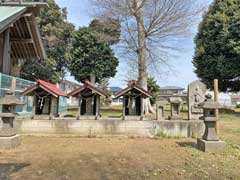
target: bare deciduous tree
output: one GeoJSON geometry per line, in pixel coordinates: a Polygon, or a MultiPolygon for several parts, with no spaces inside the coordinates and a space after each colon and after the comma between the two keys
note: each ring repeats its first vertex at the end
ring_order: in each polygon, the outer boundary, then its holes
{"type": "MultiPolygon", "coordinates": [[[[177,49],[175,41],[187,36],[190,32],[191,26],[202,10],[202,7],[197,0],[91,0],[93,5],[97,9],[96,14],[97,18],[107,18],[109,17],[119,19],[122,27],[121,46],[125,51],[127,53],[135,55],[138,60],[138,82],[141,87],[147,90],[147,67],[149,63],[154,67],[159,64],[168,64],[164,56],[160,56],[160,52],[170,49],[177,49]]],[[[151,111],[149,100],[144,103],[145,114],[151,111]]]]}

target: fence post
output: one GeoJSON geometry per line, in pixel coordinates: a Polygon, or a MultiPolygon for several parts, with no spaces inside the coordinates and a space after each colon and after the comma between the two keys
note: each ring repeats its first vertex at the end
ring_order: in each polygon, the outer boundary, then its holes
{"type": "MultiPolygon", "coordinates": [[[[214,98],[215,102],[219,102],[219,96],[218,83],[218,79],[214,79],[214,98]]],[[[219,111],[217,108],[215,111],[215,115],[217,119],[216,123],[216,127],[214,128],[216,128],[216,132],[219,136],[219,111]]]]}

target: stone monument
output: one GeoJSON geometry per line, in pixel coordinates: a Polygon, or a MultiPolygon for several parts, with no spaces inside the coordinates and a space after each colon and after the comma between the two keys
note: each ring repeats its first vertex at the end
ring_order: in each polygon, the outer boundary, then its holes
{"type": "Polygon", "coordinates": [[[13,97],[13,93],[9,92],[5,97],[0,98],[0,105],[2,105],[2,113],[0,113],[0,116],[2,120],[2,124],[0,132],[0,148],[13,148],[19,145],[21,141],[20,140],[20,136],[16,134],[16,131],[14,127],[14,120],[16,115],[15,112],[16,105],[24,104],[14,96],[13,97]]]}
{"type": "Polygon", "coordinates": [[[188,119],[191,120],[199,120],[203,115],[203,109],[201,108],[199,108],[199,104],[203,102],[205,99],[206,89],[206,85],[200,81],[198,80],[193,82],[188,85],[188,119]]]}
{"type": "Polygon", "coordinates": [[[183,100],[179,97],[171,97],[170,96],[169,101],[171,105],[171,116],[168,118],[171,120],[182,120],[182,117],[180,113],[182,101],[183,100]]]}
{"type": "Polygon", "coordinates": [[[203,108],[204,116],[203,118],[205,126],[205,130],[204,134],[202,138],[197,140],[197,145],[198,149],[203,151],[206,152],[219,152],[223,151],[225,147],[225,143],[224,142],[219,140],[217,136],[216,129],[215,130],[216,125],[216,121],[218,120],[215,114],[215,110],[221,108],[221,105],[213,100],[210,98],[212,98],[211,95],[206,95],[206,100],[202,103],[198,105],[203,108]]]}
{"type": "Polygon", "coordinates": [[[156,119],[159,120],[164,120],[165,115],[164,110],[165,112],[165,105],[169,102],[165,101],[157,101],[156,104],[156,112],[157,110],[156,115],[156,119]]]}

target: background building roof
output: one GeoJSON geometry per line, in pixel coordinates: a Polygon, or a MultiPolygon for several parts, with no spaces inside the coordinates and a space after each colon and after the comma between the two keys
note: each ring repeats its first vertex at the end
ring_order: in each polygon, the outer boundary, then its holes
{"type": "Polygon", "coordinates": [[[122,88],[118,87],[110,87],[110,91],[116,93],[114,92],[119,92],[123,89],[122,88]]]}
{"type": "Polygon", "coordinates": [[[160,90],[184,90],[184,88],[175,86],[167,86],[163,87],[160,87],[160,90]]]}

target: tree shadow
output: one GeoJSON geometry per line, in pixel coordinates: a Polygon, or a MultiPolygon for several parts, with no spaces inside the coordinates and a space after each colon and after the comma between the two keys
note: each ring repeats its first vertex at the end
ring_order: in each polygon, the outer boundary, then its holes
{"type": "Polygon", "coordinates": [[[23,163],[7,163],[1,164],[0,162],[0,178],[1,180],[5,180],[9,179],[9,176],[13,173],[15,173],[26,167],[30,165],[31,164],[23,163]]]}
{"type": "Polygon", "coordinates": [[[189,148],[197,149],[197,143],[193,142],[176,142],[179,146],[189,148]]]}

